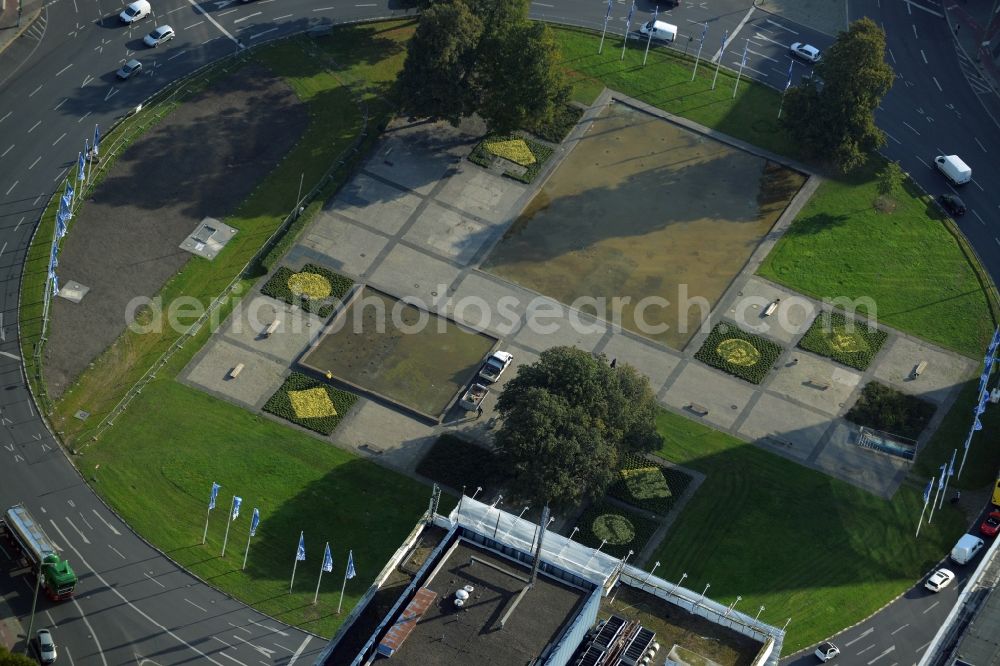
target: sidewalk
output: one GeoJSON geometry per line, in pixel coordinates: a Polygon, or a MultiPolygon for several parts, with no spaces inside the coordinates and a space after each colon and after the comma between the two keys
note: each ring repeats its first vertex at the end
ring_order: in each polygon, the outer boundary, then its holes
{"type": "Polygon", "coordinates": [[[26,30],[41,13],[43,3],[39,0],[22,0],[20,22],[18,20],[19,0],[0,0],[5,6],[0,12],[0,53],[26,30]]]}
{"type": "Polygon", "coordinates": [[[952,31],[961,48],[980,70],[995,92],[1000,96],[1000,3],[996,0],[944,0],[945,14],[952,31]]]}

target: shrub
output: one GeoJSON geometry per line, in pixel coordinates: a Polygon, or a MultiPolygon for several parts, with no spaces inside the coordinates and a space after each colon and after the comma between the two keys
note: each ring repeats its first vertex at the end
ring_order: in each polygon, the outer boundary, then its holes
{"type": "MultiPolygon", "coordinates": [[[[519,134],[510,134],[508,135],[488,135],[474,148],[468,157],[469,161],[488,169],[492,164],[493,156],[505,158],[508,151],[499,150],[500,154],[491,151],[488,146],[508,146],[513,144],[508,142],[523,142],[529,150],[535,161],[525,166],[524,174],[520,174],[512,170],[505,171],[503,175],[527,184],[531,183],[554,152],[551,147],[519,134]]],[[[523,156],[519,155],[519,159],[523,159],[523,156]]]]}
{"type": "Polygon", "coordinates": [[[573,128],[578,124],[583,114],[584,110],[578,106],[567,103],[557,107],[551,120],[545,123],[535,125],[527,128],[530,132],[543,139],[554,144],[558,144],[562,142],[573,128]]]}
{"type": "Polygon", "coordinates": [[[913,440],[918,438],[933,416],[936,410],[935,405],[914,396],[908,395],[876,382],[870,382],[864,388],[858,399],[845,416],[846,419],[862,426],[868,427],[913,440]]]}
{"type": "Polygon", "coordinates": [[[800,348],[832,359],[847,366],[862,370],[866,370],[888,337],[886,332],[850,318],[837,311],[819,313],[798,344],[800,348]]]}
{"type": "Polygon", "coordinates": [[[449,433],[440,435],[419,463],[416,470],[419,474],[459,491],[465,486],[470,497],[477,486],[483,487],[483,496],[493,496],[505,483],[510,477],[503,471],[495,452],[449,433]]]}
{"type": "Polygon", "coordinates": [[[744,332],[732,324],[720,323],[715,326],[695,356],[698,360],[755,384],[761,383],[782,352],[782,347],[759,336],[744,332]]]}
{"type": "Polygon", "coordinates": [[[264,405],[263,410],[306,428],[324,435],[330,435],[357,400],[355,395],[331,386],[300,373],[292,373],[264,405]],[[325,397],[317,391],[325,392],[325,397]],[[310,414],[322,414],[318,416],[310,416],[310,414]]]}
{"type": "Polygon", "coordinates": [[[629,454],[624,457],[618,478],[608,488],[608,495],[636,507],[665,516],[683,494],[691,480],[688,475],[667,466],[658,464],[638,454],[629,454]]]}
{"type": "Polygon", "coordinates": [[[603,539],[608,539],[601,551],[621,559],[627,555],[629,550],[634,550],[636,554],[640,552],[658,527],[658,523],[641,515],[618,507],[604,500],[592,504],[583,514],[578,523],[579,531],[577,539],[580,543],[595,548],[601,545],[603,539]]]}
{"type": "Polygon", "coordinates": [[[294,305],[298,305],[308,312],[316,314],[322,318],[328,317],[341,302],[354,283],[350,279],[315,264],[306,264],[298,273],[284,266],[279,267],[261,289],[263,294],[294,305]],[[325,296],[312,298],[310,294],[318,296],[325,292],[325,296]]]}

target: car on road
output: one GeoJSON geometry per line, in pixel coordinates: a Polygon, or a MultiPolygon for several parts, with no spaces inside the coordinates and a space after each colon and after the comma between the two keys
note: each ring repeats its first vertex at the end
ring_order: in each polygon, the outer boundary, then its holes
{"type": "Polygon", "coordinates": [[[146,45],[154,48],[165,42],[172,40],[175,36],[175,32],[170,25],[163,25],[156,28],[144,37],[143,40],[146,45]]]}
{"type": "Polygon", "coordinates": [[[966,210],[966,206],[961,198],[955,195],[949,194],[943,194],[939,196],[939,201],[942,207],[949,213],[957,217],[965,214],[966,210]]]}
{"type": "Polygon", "coordinates": [[[122,66],[116,73],[117,77],[122,80],[126,80],[139,73],[142,69],[142,64],[138,60],[132,59],[122,65],[122,66]]]}
{"type": "Polygon", "coordinates": [[[36,635],[37,641],[36,645],[39,659],[42,664],[50,664],[56,661],[57,656],[57,652],[55,644],[50,632],[48,629],[39,629],[36,635]]]}
{"type": "Polygon", "coordinates": [[[956,576],[953,572],[948,569],[942,568],[933,572],[926,582],[924,587],[933,592],[939,592],[953,582],[956,576]]]}
{"type": "Polygon", "coordinates": [[[993,510],[986,518],[980,526],[980,531],[983,535],[992,537],[997,535],[1000,530],[1000,510],[993,510]]]}
{"type": "Polygon", "coordinates": [[[821,58],[821,54],[819,49],[811,45],[799,42],[795,42],[790,47],[790,53],[791,55],[802,59],[812,63],[818,62],[821,58]]]}
{"type": "Polygon", "coordinates": [[[819,645],[815,651],[814,654],[821,662],[827,662],[837,657],[840,653],[840,649],[830,642],[824,642],[819,645]]]}
{"type": "Polygon", "coordinates": [[[125,8],[119,15],[120,20],[126,24],[131,24],[141,20],[151,14],[151,6],[148,0],[136,0],[125,7],[125,8]]]}
{"type": "Polygon", "coordinates": [[[486,361],[480,370],[479,376],[488,382],[493,383],[497,382],[502,374],[511,363],[513,359],[513,355],[507,352],[501,351],[496,351],[486,361]]]}

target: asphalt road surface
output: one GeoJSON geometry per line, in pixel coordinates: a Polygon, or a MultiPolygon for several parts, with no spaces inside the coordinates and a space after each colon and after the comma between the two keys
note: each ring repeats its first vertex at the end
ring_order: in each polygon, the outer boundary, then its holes
{"type": "MultiPolygon", "coordinates": [[[[312,663],[325,641],[268,619],[194,579],[132,533],[95,496],[63,454],[37,414],[25,385],[17,341],[18,292],[21,267],[33,228],[50,194],[74,163],[95,123],[105,127],[165,84],[237,49],[312,27],[406,12],[394,2],[342,3],[323,0],[218,0],[198,4],[192,0],[154,0],[154,16],[131,28],[116,22],[121,5],[107,0],[53,0],[33,29],[0,55],[0,389],[0,505],[22,502],[37,516],[81,576],[75,600],[57,604],[41,601],[36,627],[51,627],[61,650],[61,661],[72,664],[158,664],[207,663],[232,665],[312,663]],[[141,47],[141,36],[164,22],[174,27],[178,37],[155,50],[141,47]],[[143,74],[124,83],[113,72],[132,56],[143,62],[143,74]]],[[[930,165],[934,154],[957,153],[974,168],[974,182],[960,191],[970,211],[959,223],[994,278],[1000,276],[1000,232],[996,227],[1000,196],[990,184],[998,182],[996,165],[988,160],[987,148],[998,145],[1000,129],[991,115],[997,100],[957,49],[938,3],[931,0],[877,0],[851,5],[851,19],[866,11],[887,29],[890,59],[899,77],[877,117],[891,139],[884,153],[900,162],[930,194],[951,190],[930,165]]],[[[747,53],[744,75],[780,88],[786,84],[789,64],[788,44],[801,40],[825,50],[834,38],[752,7],[744,0],[688,1],[659,16],[681,29],[675,48],[695,52],[707,22],[702,58],[736,68],[747,53]]],[[[866,622],[834,638],[844,651],[839,663],[886,666],[914,663],[952,604],[964,578],[958,584],[933,597],[918,586],[866,622]]],[[[606,5],[600,0],[550,0],[531,4],[535,18],[600,28],[606,5]]],[[[22,618],[31,608],[27,576],[2,577],[0,592],[22,618]]],[[[610,31],[623,34],[628,5],[615,0],[610,31]]],[[[794,80],[809,74],[810,65],[799,62],[791,69],[794,80]]],[[[642,4],[632,29],[650,17],[642,4]]]]}

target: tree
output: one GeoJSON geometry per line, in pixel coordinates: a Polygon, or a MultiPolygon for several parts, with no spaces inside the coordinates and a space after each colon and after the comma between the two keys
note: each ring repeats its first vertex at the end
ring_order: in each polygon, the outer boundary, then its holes
{"type": "Polygon", "coordinates": [[[479,112],[492,131],[509,132],[528,124],[550,119],[556,106],[568,99],[568,87],[558,63],[558,49],[554,36],[546,26],[528,22],[528,0],[448,0],[434,5],[423,14],[417,30],[408,47],[407,59],[396,86],[401,108],[411,115],[446,120],[457,126],[460,119],[479,112]]]}
{"type": "Polygon", "coordinates": [[[900,190],[905,178],[905,174],[898,161],[889,161],[877,172],[877,183],[876,185],[878,193],[885,196],[891,196],[900,190]]]}
{"type": "Polygon", "coordinates": [[[511,493],[536,505],[570,506],[601,496],[617,474],[622,453],[655,451],[663,442],[655,427],[656,402],[647,379],[630,366],[620,365],[611,369],[603,355],[597,357],[576,348],[556,347],[543,352],[536,363],[523,367],[505,387],[496,404],[503,423],[495,435],[494,445],[503,462],[514,472],[511,493]]]}
{"type": "Polygon", "coordinates": [[[870,19],[864,18],[851,24],[848,32],[841,32],[815,69],[816,76],[806,79],[803,84],[789,90],[786,96],[783,122],[808,155],[828,159],[845,173],[863,164],[871,152],[885,144],[885,134],[876,126],[874,114],[882,98],[892,86],[895,74],[885,60],[885,32],[870,19]]]}
{"type": "Polygon", "coordinates": [[[19,654],[9,652],[5,647],[0,646],[0,666],[37,666],[36,662],[29,657],[19,654]]]}

